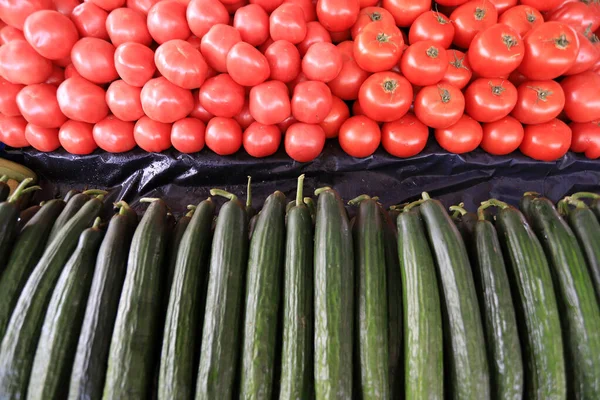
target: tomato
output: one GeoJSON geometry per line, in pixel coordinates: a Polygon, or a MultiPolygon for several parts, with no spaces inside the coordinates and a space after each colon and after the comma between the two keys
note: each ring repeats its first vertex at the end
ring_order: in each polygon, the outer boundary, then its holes
{"type": "Polygon", "coordinates": [[[234,119],[219,117],[215,117],[210,120],[206,128],[205,142],[209,149],[221,156],[234,154],[239,150],[242,145],[243,137],[242,130],[238,123],[234,119]]]}
{"type": "Polygon", "coordinates": [[[364,81],[368,78],[370,74],[361,68],[354,59],[353,51],[354,47],[354,43],[351,41],[346,41],[336,45],[342,55],[343,64],[339,74],[331,81],[327,83],[334,95],[344,100],[353,100],[357,99],[360,88],[364,81]]]}
{"type": "Polygon", "coordinates": [[[65,77],[64,73],[64,69],[56,65],[53,65],[52,72],[52,73],[44,83],[47,83],[53,85],[57,87],[64,81],[65,77]]]}
{"type": "Polygon", "coordinates": [[[0,11],[1,19],[7,24],[22,31],[26,18],[33,13],[40,10],[51,9],[52,7],[52,0],[2,0],[0,3],[0,11]]]}
{"type": "Polygon", "coordinates": [[[390,154],[396,157],[406,158],[414,156],[420,153],[426,146],[429,134],[429,130],[413,113],[408,113],[398,119],[390,122],[383,123],[381,134],[381,142],[385,150],[390,154]]]}
{"type": "Polygon", "coordinates": [[[341,126],[350,116],[350,111],[348,107],[344,101],[337,97],[333,96],[332,99],[332,106],[331,110],[324,120],[319,124],[325,133],[327,139],[334,138],[338,136],[339,130],[341,126]]]}
{"type": "Polygon", "coordinates": [[[227,72],[227,54],[235,44],[242,41],[240,34],[236,29],[230,26],[222,24],[216,24],[211,28],[201,40],[201,44],[200,49],[205,59],[209,66],[219,72],[227,72]]]}
{"type": "Polygon", "coordinates": [[[420,41],[411,45],[405,50],[400,63],[400,68],[404,76],[413,84],[419,86],[425,86],[434,84],[442,80],[449,66],[449,60],[446,50],[432,41],[420,41]]]}
{"type": "Polygon", "coordinates": [[[110,115],[105,118],[94,125],[93,130],[93,136],[94,140],[99,147],[104,150],[111,153],[118,153],[130,151],[135,147],[136,143],[134,136],[134,123],[122,121],[111,115],[110,115]]]}
{"type": "Polygon", "coordinates": [[[136,121],[144,115],[140,97],[141,92],[141,88],[132,86],[122,80],[118,80],[111,83],[106,92],[106,102],[112,114],[116,116],[119,119],[125,121],[136,121]]]}
{"type": "Polygon", "coordinates": [[[455,32],[453,43],[460,48],[467,49],[477,33],[486,29],[497,23],[498,17],[498,13],[492,4],[487,0],[482,1],[470,1],[456,8],[449,17],[454,22],[455,32]]]}
{"type": "Polygon", "coordinates": [[[247,153],[253,157],[260,158],[269,156],[275,153],[278,149],[281,142],[281,133],[279,129],[276,125],[264,125],[258,122],[254,122],[243,132],[243,146],[247,153]]]}
{"type": "Polygon", "coordinates": [[[288,88],[290,93],[294,93],[293,92],[295,88],[299,83],[308,81],[308,79],[305,74],[301,71],[300,71],[296,77],[291,81],[287,83],[288,88]]]}
{"type": "MultiPolygon", "coordinates": [[[[251,113],[250,112],[249,103],[250,102],[246,101],[242,109],[238,114],[234,116],[234,118],[238,123],[242,129],[243,130],[247,129],[255,120],[251,113]]],[[[286,86],[286,90],[287,92],[287,88],[286,86]]]]}
{"type": "Polygon", "coordinates": [[[497,11],[498,15],[500,15],[510,9],[516,6],[517,4],[517,0],[490,0],[490,1],[494,6],[497,11]]]}
{"type": "Polygon", "coordinates": [[[300,54],[296,46],[285,40],[279,40],[270,45],[264,53],[270,68],[270,78],[279,81],[286,83],[291,81],[296,78],[301,68],[301,63],[300,54]]]}
{"type": "Polygon", "coordinates": [[[304,17],[306,22],[316,21],[317,17],[315,7],[312,0],[284,0],[283,3],[293,3],[298,5],[302,8],[304,17]]]}
{"type": "Polygon", "coordinates": [[[352,110],[351,114],[354,116],[361,115],[365,115],[365,114],[360,104],[359,100],[357,100],[353,102],[351,112],[352,110]]]}
{"type": "Polygon", "coordinates": [[[8,146],[15,148],[21,148],[30,146],[30,145],[26,138],[25,133],[27,122],[22,116],[14,116],[12,117],[0,115],[0,141],[8,146]]]}
{"type": "Polygon", "coordinates": [[[21,84],[14,84],[0,77],[0,114],[7,116],[17,116],[22,115],[18,107],[16,99],[18,94],[25,86],[21,84]]]}
{"type": "Polygon", "coordinates": [[[298,122],[292,115],[285,120],[277,125],[282,134],[284,134],[286,133],[288,128],[293,124],[298,122]]]}
{"type": "Polygon", "coordinates": [[[318,125],[297,122],[289,126],[286,133],[284,144],[286,153],[294,160],[298,162],[310,162],[320,155],[323,150],[326,138],[325,134],[322,128],[318,125]]]}
{"type": "Polygon", "coordinates": [[[194,118],[185,118],[173,123],[171,130],[170,138],[172,146],[177,150],[183,153],[193,153],[201,151],[204,147],[205,143],[205,134],[206,126],[201,120],[194,118]]]}
{"type": "Polygon", "coordinates": [[[507,116],[513,109],[517,101],[517,90],[511,82],[498,78],[480,78],[473,81],[464,92],[465,104],[465,111],[473,118],[479,122],[494,122],[507,116]]]}
{"type": "Polygon", "coordinates": [[[563,157],[570,148],[572,137],[572,133],[570,128],[563,122],[557,119],[544,123],[535,125],[526,125],[524,129],[524,137],[519,149],[523,154],[536,160],[545,161],[553,161],[563,157]]]}
{"type": "Polygon", "coordinates": [[[172,83],[184,89],[194,89],[200,87],[205,80],[208,71],[208,67],[201,53],[186,41],[175,39],[164,43],[157,48],[155,55],[155,63],[158,70],[164,77],[172,83]]]}
{"type": "Polygon", "coordinates": [[[115,47],[108,42],[97,38],[86,37],[79,40],[73,47],[71,54],[73,64],[79,74],[86,79],[94,83],[102,84],[110,82],[118,78],[119,75],[115,67],[115,47]]]}
{"type": "Polygon", "coordinates": [[[67,79],[75,76],[80,77],[82,76],[78,73],[72,63],[65,68],[65,79],[67,79]]]}
{"type": "Polygon", "coordinates": [[[468,59],[463,52],[456,50],[448,50],[447,54],[449,61],[448,67],[441,82],[450,84],[459,89],[463,89],[470,81],[472,77],[472,73],[468,59]]]}
{"type": "Polygon", "coordinates": [[[191,35],[191,32],[186,19],[186,5],[177,0],[162,0],[154,5],[149,11],[147,18],[147,25],[149,33],[158,44],[162,44],[168,41],[176,39],[185,40],[191,35]]]}
{"type": "Polygon", "coordinates": [[[72,77],[67,79],[58,87],[57,94],[57,98],[61,111],[69,118],[78,121],[91,123],[95,123],[103,119],[108,113],[108,108],[105,98],[105,91],[100,87],[88,81],[81,77],[72,77]]]}
{"type": "Polygon", "coordinates": [[[600,92],[600,75],[590,71],[579,74],[570,76],[564,79],[561,83],[565,96],[565,100],[564,111],[569,119],[575,122],[587,122],[596,120],[600,120],[600,98],[598,95],[600,92]]]}
{"type": "Polygon", "coordinates": [[[3,44],[16,40],[25,40],[25,38],[23,32],[18,29],[8,25],[0,29],[0,45],[3,44]]]}
{"type": "Polygon", "coordinates": [[[404,42],[399,29],[394,26],[382,21],[378,21],[370,24],[363,28],[354,41],[354,58],[358,65],[363,69],[370,72],[380,72],[389,70],[399,62],[402,52],[404,42]]]}
{"type": "Polygon", "coordinates": [[[520,64],[524,56],[524,45],[522,40],[516,31],[507,25],[501,24],[496,24],[476,34],[472,41],[467,54],[471,68],[478,76],[492,78],[504,76],[508,75],[515,70],[520,64]]]}
{"type": "Polygon", "coordinates": [[[419,41],[431,41],[444,48],[447,49],[451,46],[454,36],[454,26],[448,18],[442,14],[436,11],[427,11],[416,18],[409,31],[409,42],[413,44],[419,41]]]}
{"type": "Polygon", "coordinates": [[[450,127],[459,121],[464,112],[465,104],[465,100],[461,91],[450,84],[440,83],[440,84],[423,87],[418,93],[414,101],[414,111],[417,118],[426,125],[435,129],[442,129],[450,127]]]}
{"type": "Polygon", "coordinates": [[[106,24],[108,13],[104,10],[92,3],[86,2],[74,8],[70,17],[72,21],[75,25],[81,37],[93,37],[106,40],[110,39],[106,28],[106,24]]]}
{"type": "Polygon", "coordinates": [[[579,32],[576,32],[579,38],[580,48],[575,63],[563,74],[568,75],[573,75],[592,69],[593,67],[600,58],[600,46],[597,45],[598,39],[595,35],[590,38],[579,32]]]}
{"type": "Polygon", "coordinates": [[[67,17],[55,11],[47,10],[41,10],[32,14],[26,19],[23,32],[26,39],[33,48],[41,55],[46,58],[53,60],[64,58],[69,56],[72,48],[77,41],[79,36],[77,29],[71,20],[67,17]]]}
{"type": "Polygon", "coordinates": [[[204,109],[211,114],[220,117],[232,118],[242,110],[245,100],[245,91],[243,87],[235,82],[228,74],[221,74],[207,80],[200,89],[199,93],[200,103],[204,109]]]}
{"type": "Polygon", "coordinates": [[[394,18],[390,12],[385,9],[381,7],[366,7],[360,9],[359,15],[357,20],[351,29],[351,33],[352,39],[355,39],[358,34],[368,25],[372,22],[380,21],[386,23],[386,24],[395,26],[395,22],[394,18]]]}
{"type": "Polygon", "coordinates": [[[295,44],[302,42],[305,38],[307,33],[307,25],[301,7],[293,3],[286,3],[278,7],[271,15],[269,19],[269,25],[270,37],[274,40],[285,40],[295,44]]]}
{"type": "Polygon", "coordinates": [[[57,99],[57,87],[43,83],[41,84],[29,85],[22,89],[17,96],[16,101],[20,111],[24,118],[29,122],[44,128],[59,128],[67,119],[60,109],[57,99]]]}
{"type": "MultiPolygon", "coordinates": [[[[238,9],[235,13],[233,23],[233,27],[238,31],[241,36],[240,42],[242,40],[254,46],[258,46],[266,41],[269,37],[269,17],[262,7],[255,4],[250,4],[238,9]]],[[[226,41],[225,36],[221,40],[226,41]]]]}
{"type": "Polygon", "coordinates": [[[43,152],[51,152],[56,150],[61,146],[58,137],[58,128],[46,128],[40,127],[31,123],[28,123],[25,129],[25,138],[30,145],[37,150],[43,152]]]}
{"type": "Polygon", "coordinates": [[[145,114],[156,121],[166,123],[171,123],[187,116],[193,109],[194,105],[194,101],[190,90],[187,90],[173,84],[163,77],[160,77],[149,80],[142,89],[141,94],[141,103],[145,114]]]}
{"type": "Polygon", "coordinates": [[[455,124],[445,128],[436,128],[434,132],[436,140],[441,147],[450,153],[459,154],[467,153],[476,149],[481,143],[483,136],[482,128],[480,124],[472,118],[465,114],[461,116],[455,124]]]}
{"type": "Polygon", "coordinates": [[[291,108],[287,86],[284,83],[276,81],[270,81],[257,85],[250,90],[249,103],[249,111],[253,118],[258,122],[265,125],[272,125],[280,123],[290,116],[291,112],[291,108]]]}
{"type": "Polygon", "coordinates": [[[117,8],[110,12],[106,21],[106,29],[112,43],[116,47],[127,42],[134,42],[149,46],[153,40],[148,29],[145,16],[134,10],[127,8],[117,8]]]}
{"type": "Polygon", "coordinates": [[[331,110],[333,102],[331,92],[328,86],[322,82],[316,81],[306,81],[298,84],[294,89],[291,104],[291,110],[292,114],[298,121],[310,124],[318,124],[324,121],[331,110]]]}
{"type": "Polygon", "coordinates": [[[127,0],[126,7],[134,10],[144,15],[147,15],[151,7],[155,4],[161,0],[127,0]]]}
{"type": "Polygon", "coordinates": [[[270,70],[268,62],[265,56],[254,47],[247,43],[239,42],[233,46],[227,55],[227,71],[233,80],[239,84],[245,86],[254,86],[263,82],[270,77],[270,70]]]}
{"type": "Polygon", "coordinates": [[[381,132],[378,124],[374,121],[366,116],[354,116],[346,120],[342,125],[339,131],[339,142],[342,149],[350,156],[358,158],[364,158],[372,155],[377,149],[381,141],[381,132]]]}
{"type": "Polygon", "coordinates": [[[146,82],[152,78],[156,70],[154,59],[154,52],[144,45],[137,43],[124,43],[115,50],[114,57],[114,65],[119,77],[132,86],[142,87],[146,82]]]}
{"type": "Polygon", "coordinates": [[[544,19],[541,13],[537,9],[524,5],[519,5],[509,9],[499,16],[498,22],[509,26],[515,30],[522,38],[532,29],[544,23],[544,19]]]}
{"type": "Polygon", "coordinates": [[[315,43],[324,42],[331,43],[332,41],[330,33],[317,21],[313,21],[306,24],[306,34],[304,38],[301,42],[296,45],[302,57],[306,54],[307,50],[315,43]]]}
{"type": "Polygon", "coordinates": [[[402,116],[409,110],[413,96],[412,85],[402,76],[393,72],[379,72],[370,76],[362,85],[360,89],[358,99],[365,115],[376,121],[383,122],[390,122],[402,116]]]}
{"type": "Polygon", "coordinates": [[[564,24],[557,22],[547,22],[532,29],[524,38],[525,51],[525,55],[522,62],[518,68],[520,72],[530,79],[539,80],[553,79],[563,74],[571,68],[576,61],[580,46],[578,37],[575,31],[570,27],[564,24]]]}
{"type": "Polygon", "coordinates": [[[318,0],[316,7],[317,18],[324,27],[331,32],[340,32],[350,29],[355,23],[357,21],[360,10],[360,5],[359,0],[318,0]]]}
{"type": "Polygon", "coordinates": [[[188,24],[193,34],[200,38],[202,38],[210,29],[213,25],[220,24],[229,24],[229,13],[223,4],[217,0],[191,0],[188,6],[186,15],[188,24]]]}
{"type": "Polygon", "coordinates": [[[258,5],[262,8],[268,13],[271,13],[280,6],[283,2],[283,0],[250,0],[250,3],[258,5]]]}
{"type": "Polygon", "coordinates": [[[593,32],[600,28],[600,16],[597,10],[592,9],[598,5],[594,3],[587,4],[585,1],[571,1],[564,4],[549,13],[547,20],[550,21],[558,21],[569,25],[573,27],[578,31],[582,33],[587,29],[591,32],[593,32]]]}
{"type": "Polygon", "coordinates": [[[538,10],[541,12],[548,11],[552,10],[558,7],[564,0],[520,0],[520,4],[526,5],[538,10]]]}
{"type": "Polygon", "coordinates": [[[12,41],[4,45],[0,46],[0,76],[13,83],[27,85],[45,82],[52,73],[52,65],[51,61],[41,56],[25,41],[12,41]]]}
{"type": "Polygon", "coordinates": [[[483,134],[483,138],[480,145],[482,149],[488,153],[495,155],[504,155],[509,154],[519,148],[524,136],[524,129],[520,122],[511,116],[507,116],[494,122],[487,123],[482,125],[483,134]]]}
{"type": "Polygon", "coordinates": [[[332,38],[332,43],[337,44],[338,44],[344,41],[351,40],[351,36],[350,29],[345,30],[337,32],[330,32],[331,40],[332,38]]]}
{"type": "Polygon", "coordinates": [[[97,147],[96,143],[93,136],[93,125],[88,123],[70,120],[68,120],[63,124],[59,130],[58,138],[61,146],[68,152],[72,154],[83,155],[91,154],[97,147]]]}
{"type": "Polygon", "coordinates": [[[415,21],[418,16],[431,9],[431,0],[382,0],[382,7],[390,12],[394,18],[397,25],[401,27],[408,27],[415,21]]]}
{"type": "Polygon", "coordinates": [[[570,148],[573,152],[584,153],[587,158],[594,159],[600,158],[600,125],[597,120],[596,122],[580,123],[572,122],[569,126],[572,131],[572,142],[570,148]]]}
{"type": "Polygon", "coordinates": [[[332,43],[320,42],[312,45],[308,50],[302,61],[302,70],[309,80],[315,80],[324,82],[328,82],[334,79],[340,73],[343,63],[342,56],[338,48],[332,43]]]}
{"type": "Polygon", "coordinates": [[[193,91],[194,103],[194,107],[192,111],[189,116],[200,120],[205,123],[209,123],[207,122],[215,116],[213,115],[204,108],[200,102],[199,90],[195,90],[197,91],[193,91]]]}
{"type": "Polygon", "coordinates": [[[565,96],[561,85],[551,79],[546,81],[526,81],[519,85],[517,89],[518,96],[516,105],[511,114],[515,118],[524,124],[538,124],[547,122],[557,117],[563,109],[565,102],[565,96]]]}
{"type": "Polygon", "coordinates": [[[53,0],[55,10],[68,17],[70,17],[74,8],[75,8],[80,4],[80,0],[53,0]]]}
{"type": "MultiPolygon", "coordinates": [[[[229,14],[235,14],[236,11],[240,8],[247,5],[248,4],[248,0],[223,0],[222,2],[224,5],[229,14]],[[226,2],[229,1],[229,3],[226,2]]],[[[189,1],[187,0],[182,0],[185,1],[189,1]]]]}
{"type": "Polygon", "coordinates": [[[171,138],[172,124],[155,121],[147,116],[144,116],[135,123],[133,130],[133,138],[138,146],[148,152],[161,152],[171,148],[171,138]]]}

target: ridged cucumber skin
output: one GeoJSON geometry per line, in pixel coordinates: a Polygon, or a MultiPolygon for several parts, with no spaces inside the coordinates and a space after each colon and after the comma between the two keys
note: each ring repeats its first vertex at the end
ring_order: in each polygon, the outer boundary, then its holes
{"type": "Polygon", "coordinates": [[[577,208],[569,211],[567,219],[570,226],[577,239],[586,259],[589,273],[592,279],[596,293],[596,297],[600,302],[600,243],[598,239],[600,236],[600,224],[596,218],[592,210],[588,208],[577,208]]]}
{"type": "Polygon", "coordinates": [[[334,190],[328,189],[318,195],[314,244],[314,275],[315,287],[314,310],[315,314],[314,351],[315,362],[314,367],[316,399],[349,399],[353,393],[353,369],[354,261],[352,233],[346,210],[339,195],[334,190]]]}
{"type": "Polygon", "coordinates": [[[95,268],[78,343],[69,385],[69,400],[98,400],[102,398],[108,359],[109,348],[126,271],[128,256],[132,238],[137,222],[137,214],[129,208],[124,214],[116,214],[110,221],[95,262],[95,268]]]}
{"type": "Polygon", "coordinates": [[[37,400],[67,398],[68,383],[82,322],[84,317],[85,308],[94,271],[96,257],[104,232],[96,228],[89,228],[82,233],[79,239],[78,246],[62,271],[51,298],[44,320],[40,337],[35,355],[27,392],[27,400],[37,400]]]}
{"type": "Polygon", "coordinates": [[[167,248],[167,253],[166,257],[167,263],[166,280],[164,302],[165,300],[165,310],[168,305],[170,294],[171,286],[177,261],[179,247],[183,237],[191,220],[191,217],[187,215],[183,215],[179,219],[170,235],[170,239],[167,248]]]}
{"type": "Polygon", "coordinates": [[[204,309],[203,298],[211,244],[211,227],[215,209],[213,201],[209,199],[202,202],[198,205],[180,241],[174,268],[174,274],[170,293],[163,338],[158,388],[158,399],[191,399],[194,393],[194,385],[196,369],[195,360],[200,337],[198,330],[201,325],[204,309]]]}
{"type": "Polygon", "coordinates": [[[279,310],[279,306],[281,295],[281,278],[283,271],[283,260],[285,237],[285,213],[286,201],[284,194],[277,191],[267,198],[260,213],[256,215],[257,219],[255,228],[250,243],[247,270],[243,337],[242,344],[241,376],[240,383],[240,398],[251,399],[271,398],[272,393],[279,310]]]}
{"type": "Polygon", "coordinates": [[[16,204],[7,201],[0,203],[0,274],[2,274],[6,265],[7,265],[8,259],[12,250],[14,241],[18,231],[17,232],[18,219],[20,211],[16,204]]]}
{"type": "Polygon", "coordinates": [[[458,218],[454,219],[454,221],[458,230],[459,231],[465,245],[472,242],[472,239],[476,223],[477,223],[478,219],[477,214],[468,212],[468,214],[462,215],[458,218]]]}
{"type": "Polygon", "coordinates": [[[201,352],[196,389],[196,399],[231,399],[241,344],[240,330],[242,315],[244,277],[248,255],[248,222],[244,205],[236,199],[225,203],[219,212],[213,238],[210,264],[205,313],[202,333],[201,352]]]}
{"type": "Polygon", "coordinates": [[[541,245],[521,212],[511,207],[499,211],[496,217],[496,228],[503,253],[511,288],[512,296],[518,321],[520,321],[519,328],[525,367],[525,399],[566,399],[566,379],[560,321],[550,270],[541,245]]]}
{"type": "Polygon", "coordinates": [[[404,382],[405,396],[407,400],[423,399],[440,400],[444,398],[444,372],[443,353],[444,349],[441,306],[439,294],[440,293],[433,256],[427,240],[426,231],[418,210],[414,209],[400,214],[397,219],[398,239],[398,255],[402,279],[404,343],[404,382]]]}
{"type": "Polygon", "coordinates": [[[162,269],[167,239],[166,231],[167,213],[166,204],[161,200],[156,200],[150,204],[135,231],[129,253],[126,274],[111,340],[103,398],[112,400],[121,399],[148,399],[151,386],[158,347],[158,325],[161,309],[161,290],[164,286],[162,269]]]}
{"type": "Polygon", "coordinates": [[[305,204],[291,207],[287,214],[287,224],[284,278],[283,303],[283,336],[281,378],[279,398],[283,400],[290,400],[309,399],[313,397],[312,389],[313,385],[313,287],[313,230],[312,219],[309,209],[305,204]]]}
{"type": "Polygon", "coordinates": [[[80,193],[73,196],[66,204],[62,212],[57,218],[54,223],[48,239],[48,244],[54,239],[60,230],[90,199],[90,196],[80,193]]]}
{"type": "Polygon", "coordinates": [[[448,332],[447,338],[450,370],[449,379],[451,397],[455,399],[485,399],[490,397],[490,384],[484,332],[472,273],[466,248],[458,230],[440,202],[436,200],[426,200],[419,207],[426,229],[429,241],[435,261],[438,278],[442,292],[442,302],[443,320],[448,332]]]}
{"type": "Polygon", "coordinates": [[[353,229],[354,253],[355,258],[357,306],[355,323],[358,334],[357,340],[360,377],[360,389],[362,399],[390,399],[389,357],[388,336],[388,318],[385,249],[384,228],[381,214],[376,200],[367,199],[360,202],[353,229]]]}
{"type": "Polygon", "coordinates": [[[522,399],[524,388],[524,375],[517,323],[509,282],[496,230],[491,222],[484,220],[476,222],[472,235],[472,250],[474,250],[472,268],[485,330],[491,381],[492,397],[498,399],[522,399]]]}
{"type": "Polygon", "coordinates": [[[41,208],[41,206],[39,205],[34,205],[24,210],[20,213],[17,225],[17,232],[21,232],[22,228],[29,222],[41,208]]]}
{"type": "Polygon", "coordinates": [[[595,291],[587,269],[585,258],[574,235],[551,202],[545,198],[537,198],[532,201],[530,209],[532,227],[543,247],[553,276],[563,330],[563,342],[567,351],[567,386],[569,396],[584,399],[600,399],[600,309],[596,300],[595,291]]]}
{"type": "Polygon", "coordinates": [[[0,346],[0,399],[15,399],[24,398],[27,388],[36,347],[41,331],[44,316],[54,288],[64,266],[75,249],[80,235],[84,230],[90,226],[101,211],[103,203],[97,199],[92,199],[81,208],[73,218],[69,220],[46,249],[28,279],[15,306],[0,346]]]}

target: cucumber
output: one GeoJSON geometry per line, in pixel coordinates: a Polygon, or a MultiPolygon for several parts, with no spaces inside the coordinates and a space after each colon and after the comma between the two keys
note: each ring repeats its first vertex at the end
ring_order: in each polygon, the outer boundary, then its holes
{"type": "Polygon", "coordinates": [[[170,239],[167,248],[166,260],[168,265],[167,266],[166,283],[165,288],[164,305],[165,311],[169,301],[171,286],[177,262],[179,246],[193,215],[194,211],[190,210],[188,213],[180,217],[170,235],[170,239]]]}
{"type": "Polygon", "coordinates": [[[283,300],[283,334],[281,374],[279,399],[309,399],[313,397],[312,389],[313,375],[313,245],[313,228],[311,214],[302,197],[304,174],[298,178],[297,196],[293,206],[288,209],[286,217],[286,237],[284,279],[283,300]]]}
{"type": "Polygon", "coordinates": [[[167,206],[161,199],[141,199],[145,202],[151,201],[133,236],[127,266],[127,270],[118,309],[110,346],[107,371],[103,397],[109,399],[144,399],[149,398],[158,346],[158,325],[161,309],[161,289],[164,285],[162,279],[164,275],[161,270],[165,253],[166,241],[167,206]]]}
{"type": "Polygon", "coordinates": [[[17,232],[21,232],[23,228],[35,215],[41,208],[41,206],[39,205],[34,205],[22,211],[19,215],[19,217],[17,225],[17,232]]]}
{"type": "Polygon", "coordinates": [[[65,195],[63,199],[64,202],[67,203],[69,202],[71,198],[80,193],[80,191],[74,189],[70,189],[65,195]]]}
{"type": "Polygon", "coordinates": [[[315,393],[317,399],[350,399],[353,392],[353,326],[354,304],[354,259],[351,229],[346,210],[338,193],[329,188],[321,188],[314,192],[318,196],[314,245],[314,269],[315,289],[314,308],[315,316],[314,357],[315,393]]]}
{"type": "Polygon", "coordinates": [[[101,399],[105,380],[108,358],[109,348],[126,271],[127,260],[134,230],[137,223],[137,215],[125,202],[121,201],[115,205],[120,209],[118,213],[112,217],[101,245],[95,263],[95,269],[78,343],[69,385],[69,400],[90,400],[101,399]]]}
{"type": "Polygon", "coordinates": [[[463,208],[464,204],[462,203],[457,206],[452,206],[448,209],[453,212],[452,218],[465,244],[471,243],[474,231],[478,218],[477,214],[470,212],[463,208]]]}
{"type": "Polygon", "coordinates": [[[600,309],[596,300],[594,288],[586,266],[585,258],[574,235],[566,223],[560,216],[551,201],[545,198],[532,199],[529,211],[532,228],[540,240],[550,266],[555,286],[563,330],[563,338],[569,363],[567,368],[569,396],[577,398],[600,398],[600,309]]]}
{"type": "Polygon", "coordinates": [[[201,354],[196,389],[196,399],[231,399],[240,348],[239,332],[242,315],[243,281],[248,251],[248,220],[244,206],[235,196],[222,191],[213,189],[210,195],[224,195],[230,199],[221,209],[218,216],[212,244],[205,312],[202,334],[201,354]]]}
{"type": "Polygon", "coordinates": [[[26,391],[36,346],[40,335],[44,316],[53,290],[65,264],[77,246],[77,241],[81,233],[90,226],[101,211],[103,204],[99,198],[94,198],[87,202],[67,224],[63,227],[55,238],[46,248],[42,256],[29,277],[16,304],[0,346],[0,399],[24,398],[26,391]]]}
{"type": "Polygon", "coordinates": [[[358,331],[358,350],[361,398],[366,400],[371,399],[386,399],[390,397],[388,330],[388,317],[385,252],[384,227],[379,207],[377,201],[363,194],[348,203],[359,207],[353,229],[356,281],[357,307],[355,323],[358,331]]]}
{"type": "Polygon", "coordinates": [[[28,178],[30,178],[33,183],[37,182],[37,177],[35,173],[30,169],[24,166],[9,160],[0,157],[0,176],[5,176],[9,179],[13,179],[20,182],[28,178]]]}
{"type": "Polygon", "coordinates": [[[454,398],[467,399],[478,399],[490,397],[490,385],[484,333],[473,277],[466,249],[458,230],[440,202],[429,198],[427,194],[423,192],[423,200],[419,207],[425,226],[436,264],[438,277],[442,290],[442,300],[443,320],[447,330],[450,373],[449,378],[450,392],[454,398]]]}
{"type": "Polygon", "coordinates": [[[410,400],[421,399],[442,400],[444,396],[443,338],[441,305],[434,261],[427,239],[426,232],[418,209],[413,208],[401,213],[397,218],[398,240],[398,254],[402,279],[404,343],[405,354],[404,359],[404,377],[405,399],[410,400]]]}
{"type": "Polygon", "coordinates": [[[208,258],[210,253],[211,235],[211,228],[215,207],[210,197],[198,205],[181,239],[174,267],[174,277],[170,293],[163,339],[158,388],[158,399],[190,399],[193,395],[195,372],[195,355],[201,337],[197,331],[201,323],[204,310],[203,295],[205,278],[208,267],[208,258]]]}
{"type": "Polygon", "coordinates": [[[69,200],[61,213],[55,221],[52,227],[48,240],[48,245],[54,239],[60,230],[90,199],[91,197],[86,194],[80,193],[71,197],[69,200]]]}
{"type": "Polygon", "coordinates": [[[595,199],[591,204],[591,206],[590,207],[593,212],[598,220],[600,220],[600,199],[595,199]]]}
{"type": "Polygon", "coordinates": [[[98,228],[100,221],[99,217],[93,227],[85,230],[81,235],[76,249],[62,271],[52,295],[44,320],[40,337],[36,350],[27,392],[27,399],[34,400],[41,400],[51,398],[66,398],[69,378],[85,311],[85,306],[91,283],[97,254],[104,232],[98,228]]]}
{"type": "Polygon", "coordinates": [[[530,218],[530,206],[532,201],[540,196],[540,194],[536,192],[525,192],[519,203],[519,208],[525,217],[529,220],[530,218]]]}
{"type": "Polygon", "coordinates": [[[516,209],[495,199],[484,203],[497,206],[501,209],[496,216],[496,227],[503,253],[511,288],[512,297],[518,321],[525,368],[525,399],[566,399],[566,381],[560,321],[550,270],[541,245],[523,215],[516,209]]]}

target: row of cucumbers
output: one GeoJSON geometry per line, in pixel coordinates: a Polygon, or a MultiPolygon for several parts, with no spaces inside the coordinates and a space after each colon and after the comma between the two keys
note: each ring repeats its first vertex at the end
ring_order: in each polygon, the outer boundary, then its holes
{"type": "Polygon", "coordinates": [[[125,202],[116,202],[117,213],[105,224],[99,219],[105,191],[92,190],[43,203],[23,224],[18,205],[19,197],[34,189],[26,179],[0,207],[0,399],[314,399],[446,399],[599,399],[600,390],[600,195],[578,192],[555,205],[534,193],[525,194],[519,210],[495,199],[484,202],[475,214],[455,205],[449,214],[440,202],[424,194],[421,200],[384,210],[375,197],[363,195],[350,201],[352,218],[338,194],[331,188],[316,189],[316,202],[303,195],[303,176],[299,177],[296,199],[290,202],[278,191],[268,197],[259,213],[232,194],[215,188],[210,194],[228,199],[216,215],[215,199],[207,198],[174,223],[164,200],[142,199],[149,204],[141,220],[125,202]]]}

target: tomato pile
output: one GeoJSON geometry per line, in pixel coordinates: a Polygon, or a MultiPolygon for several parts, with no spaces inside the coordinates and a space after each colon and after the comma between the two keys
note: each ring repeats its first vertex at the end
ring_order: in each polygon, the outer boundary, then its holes
{"type": "Polygon", "coordinates": [[[160,152],[172,147],[183,153],[198,152],[206,146],[219,155],[235,154],[242,146],[253,157],[266,157],[276,152],[283,140],[286,153],[296,161],[307,162],[320,155],[327,138],[337,138],[343,151],[354,157],[369,157],[380,145],[393,156],[410,157],[422,151],[432,130],[439,145],[451,153],[467,153],[479,147],[497,156],[518,150],[537,160],[556,160],[570,149],[592,158],[600,157],[600,40],[600,5],[594,0],[451,0],[277,0],[39,0],[0,0],[0,140],[12,147],[32,146],[41,151],[53,151],[60,147],[73,154],[89,154],[98,147],[109,152],[126,152],[137,146],[149,152],[160,152]]]}

